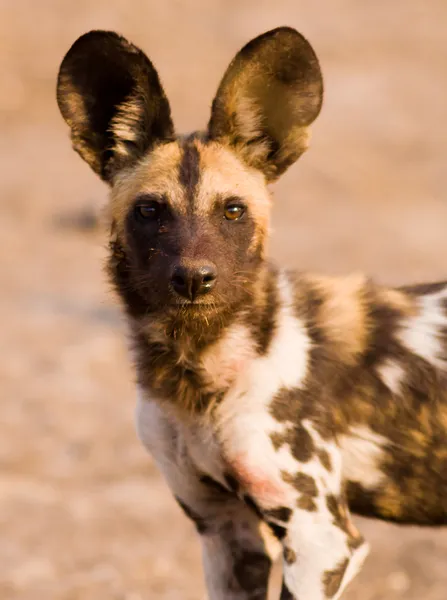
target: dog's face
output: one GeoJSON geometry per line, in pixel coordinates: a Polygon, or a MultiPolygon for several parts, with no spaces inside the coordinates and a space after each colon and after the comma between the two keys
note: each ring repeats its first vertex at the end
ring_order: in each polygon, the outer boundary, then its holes
{"type": "Polygon", "coordinates": [[[213,103],[211,117],[206,132],[185,137],[175,136],[169,105],[153,65],[140,50],[113,32],[93,31],[79,38],[68,52],[61,65],[57,91],[60,110],[71,129],[74,148],[110,186],[111,250],[109,269],[113,280],[131,315],[157,314],[183,319],[203,317],[207,322],[213,317],[231,313],[254,296],[264,260],[269,226],[270,198],[267,186],[307,149],[308,125],[318,116],[322,100],[322,80],[317,58],[307,41],[293,29],[279,28],[256,38],[238,53],[226,71],[213,103]]]}
{"type": "Polygon", "coordinates": [[[244,166],[234,154],[218,143],[191,137],[159,145],[145,156],[131,169],[119,175],[113,188],[111,208],[117,236],[126,256],[128,267],[128,280],[126,284],[135,286],[143,300],[144,310],[178,313],[180,309],[183,317],[189,315],[210,317],[232,309],[237,304],[241,304],[255,280],[262,259],[268,222],[269,198],[263,177],[258,172],[244,166]]]}

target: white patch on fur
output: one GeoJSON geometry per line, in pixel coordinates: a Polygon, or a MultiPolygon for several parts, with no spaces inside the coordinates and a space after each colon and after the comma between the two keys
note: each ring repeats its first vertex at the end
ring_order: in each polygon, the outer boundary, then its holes
{"type": "MultiPolygon", "coordinates": [[[[249,363],[234,386],[225,399],[223,405],[225,412],[235,409],[239,414],[245,409],[258,412],[262,409],[266,409],[275,395],[283,388],[300,388],[306,376],[309,353],[311,343],[303,324],[294,314],[292,291],[286,278],[283,274],[279,279],[278,288],[279,293],[280,307],[278,311],[276,329],[268,353],[264,356],[253,358],[249,363]],[[243,401],[243,406],[239,401],[243,394],[247,394],[243,401]]],[[[231,353],[231,346],[227,349],[231,353]]]]}
{"type": "Polygon", "coordinates": [[[388,388],[392,393],[396,395],[400,393],[401,389],[402,382],[405,375],[405,371],[399,363],[392,359],[386,359],[377,369],[377,373],[381,380],[388,388]]]}
{"type": "Polygon", "coordinates": [[[442,300],[447,299],[447,290],[445,289],[438,293],[420,296],[417,300],[419,311],[418,315],[407,319],[398,335],[399,338],[406,347],[417,355],[423,358],[436,367],[443,370],[447,369],[447,363],[444,355],[445,351],[440,338],[442,328],[447,327],[447,320],[446,311],[442,304],[442,300]]]}
{"type": "Polygon", "coordinates": [[[304,325],[294,314],[293,299],[292,291],[289,283],[284,275],[279,275],[278,287],[280,306],[278,311],[276,329],[268,353],[264,356],[254,359],[249,367],[244,383],[249,393],[249,402],[259,408],[268,406],[275,395],[283,388],[301,388],[307,372],[309,353],[311,343],[304,325]]]}
{"type": "Polygon", "coordinates": [[[217,411],[218,434],[223,446],[226,457],[235,469],[242,468],[247,478],[251,477],[261,485],[261,481],[265,481],[264,497],[266,504],[271,503],[272,507],[286,500],[281,496],[288,487],[282,481],[280,470],[285,469],[296,468],[296,462],[289,452],[278,454],[274,449],[269,436],[274,432],[284,432],[285,424],[277,422],[269,413],[269,405],[276,394],[283,388],[298,388],[302,385],[307,373],[310,342],[303,324],[294,314],[293,295],[290,283],[284,274],[279,276],[278,287],[280,306],[277,315],[276,329],[267,354],[250,361],[222,402],[217,411]]]}
{"type": "Polygon", "coordinates": [[[284,543],[296,553],[297,561],[290,565],[284,564],[284,578],[288,588],[296,598],[308,598],[314,600],[326,600],[323,581],[324,573],[333,569],[345,559],[349,557],[350,552],[347,546],[346,535],[342,530],[332,524],[332,520],[322,516],[319,512],[309,512],[296,510],[289,524],[289,533],[284,543]]]}
{"type": "MultiPolygon", "coordinates": [[[[314,499],[318,511],[312,512],[296,508],[289,524],[285,546],[294,550],[298,560],[291,564],[284,563],[284,576],[288,589],[298,598],[312,598],[312,600],[326,600],[323,578],[325,572],[333,570],[348,557],[349,562],[340,587],[334,598],[339,598],[347,585],[359,570],[369,551],[369,545],[364,543],[357,549],[352,550],[348,547],[346,533],[333,523],[333,516],[328,509],[326,498],[329,493],[339,496],[341,489],[341,458],[339,450],[333,442],[328,442],[322,439],[309,421],[305,420],[303,424],[311,435],[318,448],[326,450],[331,458],[333,469],[332,473],[327,473],[317,459],[300,466],[300,472],[313,476],[320,494],[314,499]]],[[[350,518],[348,507],[345,507],[347,518],[350,518]]],[[[353,530],[357,529],[352,524],[353,530]]]]}
{"type": "Polygon", "coordinates": [[[380,464],[383,454],[383,448],[387,443],[386,438],[373,432],[369,427],[361,425],[351,428],[350,433],[339,437],[339,445],[342,453],[343,477],[345,480],[352,481],[359,483],[366,489],[373,489],[379,485],[384,478],[384,474],[380,469],[380,464]]]}
{"type": "Polygon", "coordinates": [[[228,387],[233,382],[237,375],[245,369],[249,360],[253,358],[256,354],[254,343],[249,329],[244,325],[237,323],[230,326],[218,341],[205,351],[201,360],[201,365],[208,379],[208,383],[210,387],[216,389],[228,387]]]}
{"type": "MultiPolygon", "coordinates": [[[[335,442],[324,440],[319,434],[310,421],[306,419],[302,423],[311,436],[317,448],[323,449],[329,454],[333,469],[328,473],[317,459],[313,459],[307,463],[299,465],[299,472],[312,476],[318,488],[318,496],[313,499],[318,509],[313,513],[302,509],[295,509],[284,545],[294,550],[298,559],[292,564],[284,563],[284,576],[288,589],[298,598],[312,598],[312,600],[322,600],[326,598],[324,586],[324,573],[332,570],[349,558],[349,562],[340,587],[334,598],[339,598],[346,586],[360,568],[370,549],[366,543],[354,550],[349,550],[346,533],[333,523],[333,516],[328,507],[326,498],[329,493],[340,497],[342,474],[342,459],[340,451],[335,442]]],[[[350,518],[348,507],[345,507],[347,518],[350,518]]],[[[353,530],[357,529],[352,524],[353,530]]]]}

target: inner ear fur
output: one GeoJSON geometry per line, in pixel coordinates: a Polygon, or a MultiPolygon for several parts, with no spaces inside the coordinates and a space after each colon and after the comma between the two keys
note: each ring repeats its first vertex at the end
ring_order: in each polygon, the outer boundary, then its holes
{"type": "Polygon", "coordinates": [[[258,36],[241,49],[230,64],[221,82],[213,102],[208,131],[210,137],[232,147],[247,164],[263,172],[269,182],[282,174],[307,149],[309,134],[308,128],[320,112],[323,96],[323,82],[318,60],[314,51],[305,38],[292,28],[280,27],[258,36]]]}
{"type": "Polygon", "coordinates": [[[115,173],[138,159],[154,144],[173,139],[174,129],[170,114],[170,107],[155,69],[144,53],[115,32],[97,30],[83,35],[74,43],[64,58],[60,67],[57,84],[57,101],[63,117],[70,127],[73,147],[100,177],[110,183],[115,173]]]}

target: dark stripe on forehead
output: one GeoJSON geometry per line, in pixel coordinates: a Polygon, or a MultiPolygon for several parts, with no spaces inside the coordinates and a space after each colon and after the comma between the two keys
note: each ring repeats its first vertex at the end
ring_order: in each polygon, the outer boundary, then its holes
{"type": "Polygon", "coordinates": [[[179,167],[179,182],[185,188],[187,202],[192,206],[196,190],[200,177],[200,154],[193,140],[186,140],[183,146],[183,155],[179,167]]]}

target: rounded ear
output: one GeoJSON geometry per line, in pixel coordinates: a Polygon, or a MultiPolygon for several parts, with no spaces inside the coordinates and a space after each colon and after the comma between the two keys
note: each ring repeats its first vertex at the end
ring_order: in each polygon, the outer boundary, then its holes
{"type": "Polygon", "coordinates": [[[170,114],[170,107],[154,67],[142,51],[114,32],[102,31],[92,31],[78,38],[65,56],[60,67],[57,84],[57,101],[63,117],[70,127],[73,147],[100,177],[109,183],[117,171],[135,161],[155,143],[172,139],[174,130],[170,114]]]}
{"type": "Polygon", "coordinates": [[[257,37],[240,50],[229,66],[221,82],[212,106],[211,118],[208,127],[209,136],[230,146],[251,166],[263,172],[269,181],[276,179],[307,149],[309,135],[308,127],[320,113],[323,96],[323,81],[317,57],[311,46],[302,35],[295,30],[287,27],[280,27],[257,37]]]}

